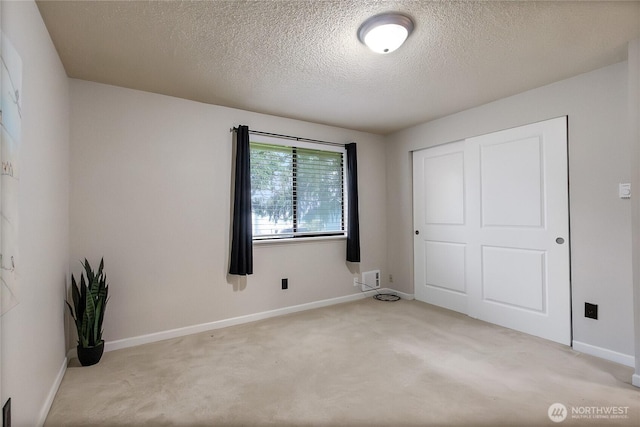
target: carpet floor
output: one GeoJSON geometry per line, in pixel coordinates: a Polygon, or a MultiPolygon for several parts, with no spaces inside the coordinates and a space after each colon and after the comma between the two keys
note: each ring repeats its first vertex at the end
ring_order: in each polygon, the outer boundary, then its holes
{"type": "Polygon", "coordinates": [[[633,369],[574,351],[568,347],[476,320],[460,314],[415,301],[381,302],[371,298],[106,353],[98,365],[81,368],[76,359],[71,360],[44,426],[214,426],[267,425],[352,426],[437,426],[640,425],[640,390],[630,385],[633,369]],[[555,422],[566,416],[561,423],[552,422],[548,410],[553,403],[562,403],[567,412],[555,410],[555,422]]]}

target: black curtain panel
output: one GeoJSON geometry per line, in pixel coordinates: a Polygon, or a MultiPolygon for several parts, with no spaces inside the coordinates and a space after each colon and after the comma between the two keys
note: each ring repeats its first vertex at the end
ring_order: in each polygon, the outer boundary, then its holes
{"type": "Polygon", "coordinates": [[[247,126],[239,126],[236,133],[236,147],[235,185],[233,218],[230,267],[229,274],[245,276],[253,273],[252,238],[251,193],[249,130],[247,126]]]}
{"type": "Polygon", "coordinates": [[[345,144],[347,156],[347,184],[348,198],[347,239],[347,251],[346,260],[350,262],[360,262],[359,218],[358,197],[357,164],[356,143],[345,144]]]}

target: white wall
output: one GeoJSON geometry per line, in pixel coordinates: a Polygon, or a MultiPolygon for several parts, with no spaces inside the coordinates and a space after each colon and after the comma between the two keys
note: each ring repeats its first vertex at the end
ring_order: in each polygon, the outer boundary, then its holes
{"type": "Polygon", "coordinates": [[[78,261],[85,257],[96,263],[104,255],[111,297],[105,316],[104,335],[106,342],[352,294],[359,291],[352,286],[352,273],[345,261],[345,240],[254,245],[254,274],[245,281],[227,277],[229,249],[232,151],[231,127],[245,123],[252,129],[338,142],[358,142],[362,260],[361,271],[379,268],[386,272],[386,235],[385,152],[384,139],[380,136],[205,104],[165,96],[71,79],[71,271],[77,275],[81,268],[78,261]],[[281,290],[280,278],[289,278],[289,290],[281,290]]]}
{"type": "Polygon", "coordinates": [[[630,159],[632,171],[632,242],[634,298],[635,330],[635,373],[633,377],[633,383],[636,387],[640,387],[640,38],[629,42],[628,53],[628,106],[629,138],[631,149],[630,159]]]}
{"type": "Polygon", "coordinates": [[[627,135],[627,62],[607,67],[398,132],[387,137],[388,207],[389,273],[394,274],[394,288],[408,292],[413,291],[413,263],[411,151],[508,128],[565,115],[569,116],[569,157],[573,322],[574,340],[610,354],[601,355],[623,358],[626,363],[632,360],[634,352],[631,247],[631,206],[629,200],[618,199],[618,182],[631,182],[630,145],[627,135]],[[585,319],[584,314],[585,300],[599,305],[599,320],[585,319]]]}
{"type": "Polygon", "coordinates": [[[2,28],[22,58],[23,66],[21,172],[19,208],[19,241],[21,284],[20,303],[2,317],[2,404],[11,396],[13,426],[33,426],[43,422],[61,374],[65,364],[65,340],[63,326],[63,311],[69,261],[69,82],[35,3],[30,2],[2,2],[2,28]]]}
{"type": "MultiPolygon", "coordinates": [[[[2,392],[2,382],[3,384],[2,377],[2,344],[3,340],[2,335],[2,316],[0,316],[0,406],[2,406],[6,403],[4,396],[2,392]]],[[[2,30],[2,6],[3,2],[0,2],[0,33],[2,30]]],[[[3,83],[0,77],[0,90],[4,89],[3,88],[3,83]]],[[[2,36],[0,34],[0,43],[2,36]]],[[[0,242],[1,240],[1,231],[0,233],[0,242]]],[[[2,298],[1,293],[0,298],[2,298]]],[[[1,52],[1,47],[0,50],[1,52]]]]}

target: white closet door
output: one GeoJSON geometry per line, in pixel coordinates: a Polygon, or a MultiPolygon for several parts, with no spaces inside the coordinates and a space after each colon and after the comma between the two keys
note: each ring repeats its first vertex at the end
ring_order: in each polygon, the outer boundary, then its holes
{"type": "Polygon", "coordinates": [[[566,117],[555,119],[481,136],[414,153],[414,194],[416,242],[415,247],[416,299],[466,313],[473,317],[565,344],[571,343],[568,213],[567,126],[566,117]],[[449,298],[441,298],[444,291],[449,298]]]}
{"type": "Polygon", "coordinates": [[[566,117],[555,119],[477,137],[467,140],[469,175],[477,185],[468,185],[469,215],[475,219],[469,234],[469,243],[473,248],[472,264],[468,265],[471,290],[469,315],[487,321],[565,344],[571,344],[570,316],[570,274],[568,206],[567,129],[566,117]]]}
{"type": "Polygon", "coordinates": [[[415,295],[416,299],[463,313],[467,312],[466,266],[466,237],[468,233],[465,210],[465,142],[456,142],[413,153],[414,190],[414,241],[415,295]]]}

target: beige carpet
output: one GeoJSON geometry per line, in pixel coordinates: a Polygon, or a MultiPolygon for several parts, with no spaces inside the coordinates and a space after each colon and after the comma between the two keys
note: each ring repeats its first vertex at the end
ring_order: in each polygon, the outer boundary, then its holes
{"type": "Polygon", "coordinates": [[[368,299],[107,353],[98,365],[80,368],[76,359],[72,360],[47,418],[45,426],[204,425],[318,425],[322,426],[483,425],[640,425],[640,390],[630,385],[632,369],[573,351],[567,347],[475,320],[459,314],[414,301],[384,302],[368,299]],[[585,411],[611,411],[611,407],[628,407],[626,418],[585,418],[585,411]],[[553,423],[547,415],[550,404],[563,403],[569,414],[563,423],[553,423]],[[572,410],[581,410],[583,418],[574,418],[572,410]]]}

